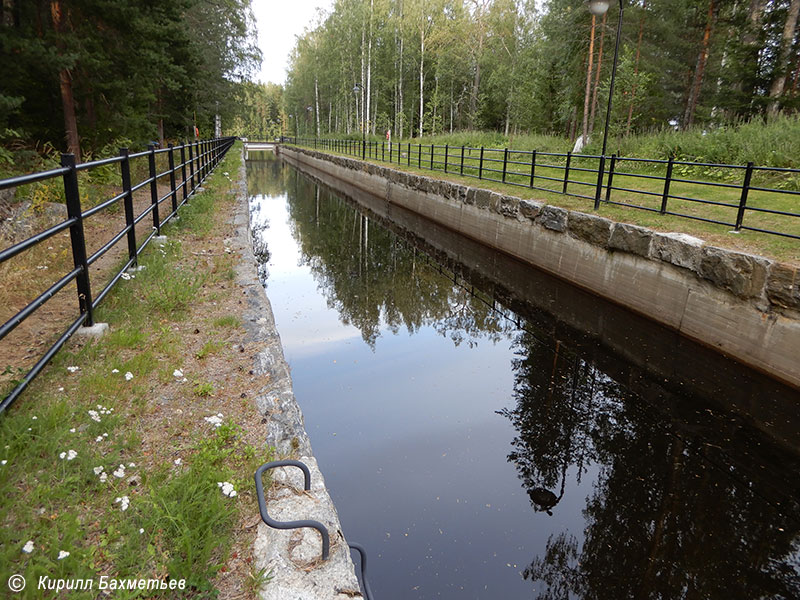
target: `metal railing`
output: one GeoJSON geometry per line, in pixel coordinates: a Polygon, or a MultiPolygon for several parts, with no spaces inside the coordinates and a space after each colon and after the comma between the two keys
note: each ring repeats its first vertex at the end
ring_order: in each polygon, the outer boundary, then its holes
{"type": "Polygon", "coordinates": [[[378,161],[430,170],[587,199],[593,202],[596,211],[602,204],[620,206],[725,226],[737,232],[747,230],[800,240],[800,169],[756,166],[751,162],[746,165],[736,165],[683,161],[593,155],[477,147],[403,143],[368,140],[283,137],[281,142],[378,161]]]}
{"type": "MultiPolygon", "coordinates": [[[[289,466],[300,468],[304,475],[304,490],[308,492],[311,488],[311,477],[309,467],[299,460],[286,459],[266,463],[260,466],[255,473],[255,482],[260,515],[264,523],[272,528],[279,529],[314,528],[320,533],[322,540],[321,556],[323,561],[328,560],[330,548],[330,537],[327,529],[324,524],[314,520],[299,520],[283,522],[277,521],[271,518],[267,510],[266,501],[263,484],[263,473],[274,468],[289,466]]],[[[361,562],[361,580],[364,597],[368,600],[372,600],[373,596],[367,578],[367,557],[365,548],[358,543],[348,543],[349,548],[355,550],[359,553],[361,562]]]]}
{"type": "Polygon", "coordinates": [[[79,314],[69,326],[0,403],[0,413],[10,406],[66,342],[80,327],[94,325],[94,310],[129,268],[136,265],[138,257],[154,236],[160,235],[161,228],[175,216],[222,159],[236,139],[232,137],[198,141],[160,149],[151,143],[146,151],[131,154],[127,148],[121,148],[117,157],[77,164],[73,154],[61,154],[61,168],[0,180],[0,191],[57,178],[62,179],[68,219],[0,251],[0,265],[60,233],[69,229],[73,269],[51,284],[49,288],[0,326],[0,341],[72,281],[76,281],[79,314]],[[88,209],[82,209],[78,173],[116,164],[120,166],[121,192],[88,209]],[[83,220],[120,203],[124,205],[125,227],[114,235],[92,254],[88,254],[83,220]],[[93,296],[89,267],[125,238],[128,260],[97,295],[93,296]],[[150,203],[140,214],[134,215],[134,193],[149,186],[150,203]],[[131,164],[138,159],[147,161],[148,177],[135,183],[131,179],[131,164]],[[152,218],[152,231],[139,243],[136,238],[136,225],[149,216],[152,218]],[[168,169],[159,173],[156,168],[158,155],[167,155],[168,169]],[[170,189],[159,197],[158,183],[168,179],[170,189]],[[160,207],[169,199],[169,212],[165,218],[160,218],[160,207]]]}

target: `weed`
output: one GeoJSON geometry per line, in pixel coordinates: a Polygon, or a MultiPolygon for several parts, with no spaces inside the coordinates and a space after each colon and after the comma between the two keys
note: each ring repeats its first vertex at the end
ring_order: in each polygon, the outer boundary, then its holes
{"type": "Polygon", "coordinates": [[[242,326],[242,322],[240,317],[236,315],[226,315],[226,316],[217,318],[212,321],[212,326],[220,328],[238,328],[242,326]]]}
{"type": "Polygon", "coordinates": [[[203,359],[209,356],[209,355],[217,353],[224,346],[224,342],[215,340],[208,340],[202,347],[195,355],[197,359],[203,359]]]}
{"type": "Polygon", "coordinates": [[[209,397],[213,396],[215,392],[215,388],[213,384],[209,382],[198,381],[194,383],[193,390],[193,394],[198,397],[209,397]]]}
{"type": "Polygon", "coordinates": [[[256,596],[261,588],[270,583],[274,577],[273,572],[266,567],[257,570],[255,566],[252,564],[245,583],[245,587],[249,595],[256,596]]]}

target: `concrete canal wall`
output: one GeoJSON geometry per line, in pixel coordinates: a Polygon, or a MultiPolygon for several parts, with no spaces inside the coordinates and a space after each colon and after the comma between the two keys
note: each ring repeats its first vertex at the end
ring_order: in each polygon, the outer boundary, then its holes
{"type": "Polygon", "coordinates": [[[493,192],[305,149],[280,147],[280,153],[290,164],[324,173],[383,199],[388,207],[398,205],[492,248],[497,249],[568,282],[643,315],[773,377],[800,389],[800,275],[795,267],[760,257],[706,245],[702,240],[683,234],[656,232],[645,228],[614,222],[601,217],[493,192]]]}

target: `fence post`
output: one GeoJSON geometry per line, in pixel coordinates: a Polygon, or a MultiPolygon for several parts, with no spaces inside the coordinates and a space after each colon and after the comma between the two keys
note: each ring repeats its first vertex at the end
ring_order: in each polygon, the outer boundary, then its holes
{"type": "Polygon", "coordinates": [[[418,168],[422,169],[421,168],[421,144],[418,144],[418,168]]]}
{"type": "Polygon", "coordinates": [[[570,166],[572,156],[572,152],[568,150],[566,157],[566,163],[562,194],[567,194],[567,190],[570,166]]]}
{"type": "Polygon", "coordinates": [[[149,144],[148,148],[149,150],[148,158],[149,164],[150,184],[151,198],[153,225],[158,235],[160,235],[160,221],[158,207],[158,194],[156,176],[155,151],[155,144],[149,144]]]}
{"type": "Polygon", "coordinates": [[[662,201],[660,210],[660,214],[664,215],[666,213],[667,203],[668,201],[673,169],[674,161],[674,157],[670,156],[667,164],[667,168],[665,178],[665,182],[663,191],[662,196],[662,201]]]}
{"type": "Polygon", "coordinates": [[[430,170],[434,170],[434,144],[431,144],[431,155],[430,166],[430,170]]]}
{"type": "Polygon", "coordinates": [[[174,147],[172,143],[168,143],[169,150],[168,155],[168,161],[170,173],[170,182],[173,212],[177,212],[177,195],[175,174],[174,153],[174,147]]]}
{"type": "Polygon", "coordinates": [[[129,152],[129,148],[119,148],[119,154],[124,158],[120,164],[121,170],[122,187],[125,195],[123,200],[125,215],[126,227],[130,228],[127,233],[128,251],[129,259],[133,260],[132,265],[136,266],[138,256],[136,243],[133,201],[131,190],[132,186],[131,182],[129,152]]]}
{"type": "Polygon", "coordinates": [[[447,173],[448,166],[448,162],[449,144],[445,144],[445,153],[444,168],[444,172],[447,173]]]}
{"type": "Polygon", "coordinates": [[[598,173],[598,177],[596,186],[596,190],[594,207],[595,211],[599,209],[601,198],[604,172],[605,164],[605,157],[604,155],[599,158],[598,173]]]}
{"type": "Polygon", "coordinates": [[[481,146],[480,158],[479,163],[479,179],[482,179],[482,174],[484,155],[484,148],[485,147],[481,146]]]}
{"type": "Polygon", "coordinates": [[[529,187],[533,188],[534,184],[535,175],[536,159],[536,150],[532,150],[531,161],[530,182],[529,187]]]}
{"type": "Polygon", "coordinates": [[[194,162],[193,143],[187,142],[189,158],[190,176],[190,183],[191,187],[189,193],[193,193],[195,188],[195,171],[194,162]]]}
{"type": "Polygon", "coordinates": [[[610,163],[608,178],[606,192],[606,197],[605,201],[608,203],[610,200],[611,192],[613,183],[613,179],[615,168],[615,163],[617,158],[616,154],[612,154],[611,159],[611,165],[610,163]]]}
{"type": "Polygon", "coordinates": [[[464,165],[464,155],[465,149],[464,145],[462,145],[460,161],[460,174],[463,175],[464,165]]]}
{"type": "Polygon", "coordinates": [[[754,163],[749,161],[747,164],[739,205],[736,221],[735,230],[738,231],[741,229],[751,182],[754,163]]]}
{"type": "Polygon", "coordinates": [[[507,146],[504,150],[503,168],[502,177],[502,182],[505,183],[506,179],[507,164],[508,158],[508,150],[507,146]]]}
{"type": "Polygon", "coordinates": [[[182,196],[184,201],[186,201],[188,196],[187,187],[186,169],[186,165],[185,144],[180,145],[181,174],[182,172],[182,196]]]}
{"type": "Polygon", "coordinates": [[[411,144],[412,143],[408,142],[407,154],[408,166],[410,166],[411,160],[411,144]]]}
{"type": "Polygon", "coordinates": [[[87,315],[85,325],[90,326],[94,325],[93,316],[92,301],[89,272],[89,266],[87,260],[85,239],[82,216],[75,158],[74,154],[61,154],[61,165],[70,169],[63,175],[63,179],[68,217],[77,219],[70,227],[70,235],[74,266],[81,269],[76,278],[80,312],[87,315]]]}
{"type": "MultiPolygon", "coordinates": [[[[381,158],[382,162],[385,162],[385,145],[386,143],[382,141],[381,144],[381,158]]],[[[390,164],[391,162],[392,153],[391,142],[389,142],[389,160],[390,164]]]]}

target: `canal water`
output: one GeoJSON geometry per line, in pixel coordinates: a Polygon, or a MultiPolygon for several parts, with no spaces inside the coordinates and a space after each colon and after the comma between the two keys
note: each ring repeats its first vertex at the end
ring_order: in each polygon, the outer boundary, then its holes
{"type": "Polygon", "coordinates": [[[314,451],[340,516],[346,538],[364,545],[369,553],[369,575],[376,600],[440,598],[450,599],[583,598],[800,598],[800,529],[797,394],[620,309],[440,229],[410,235],[268,154],[247,164],[251,217],[257,244],[268,249],[261,269],[314,451]]]}

